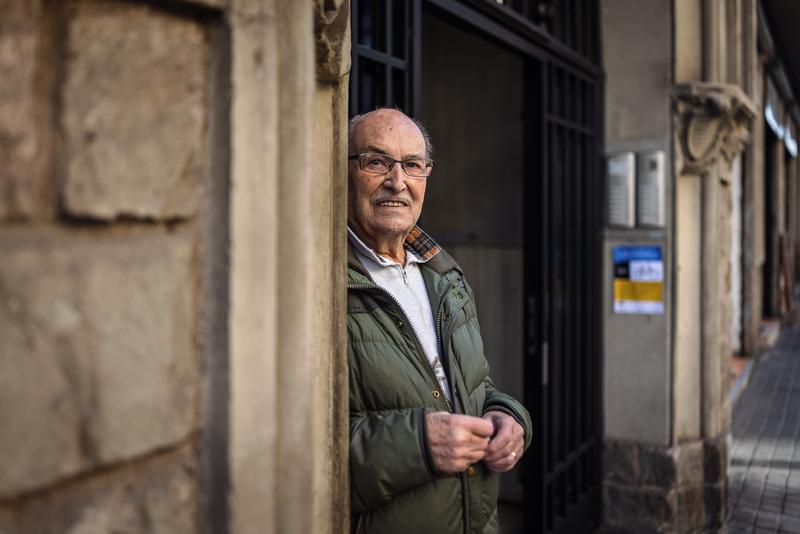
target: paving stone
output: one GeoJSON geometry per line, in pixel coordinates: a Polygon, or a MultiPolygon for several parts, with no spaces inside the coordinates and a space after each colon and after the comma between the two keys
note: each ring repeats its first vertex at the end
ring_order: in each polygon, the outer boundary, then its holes
{"type": "Polygon", "coordinates": [[[65,140],[65,177],[62,196],[64,208],[70,215],[105,220],[126,217],[153,219],[171,219],[191,216],[197,212],[203,193],[203,171],[206,158],[207,43],[203,28],[191,20],[164,12],[149,6],[118,2],[80,2],[70,16],[62,122],[65,140]]]}
{"type": "Polygon", "coordinates": [[[18,228],[0,231],[0,335],[3,351],[0,364],[0,448],[3,452],[3,467],[0,471],[0,498],[13,496],[98,466],[135,457],[186,438],[197,425],[197,400],[200,389],[196,340],[195,279],[192,268],[193,236],[184,231],[170,234],[147,231],[69,232],[55,229],[37,230],[18,228]]]}
{"type": "Polygon", "coordinates": [[[800,463],[794,460],[800,451],[800,419],[797,408],[800,404],[800,323],[796,323],[761,359],[748,386],[733,410],[731,460],[728,472],[731,490],[729,499],[730,517],[725,529],[728,534],[741,532],[800,533],[800,463]]]}

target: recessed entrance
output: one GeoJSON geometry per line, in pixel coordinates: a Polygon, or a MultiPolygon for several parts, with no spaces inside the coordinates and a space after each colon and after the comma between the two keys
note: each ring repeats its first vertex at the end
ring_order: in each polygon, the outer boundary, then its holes
{"type": "MultiPolygon", "coordinates": [[[[486,355],[497,387],[519,399],[524,399],[523,362],[523,168],[525,164],[523,149],[523,87],[525,58],[450,20],[442,13],[425,9],[422,15],[422,38],[423,42],[420,119],[428,126],[435,145],[435,173],[429,180],[421,226],[438,240],[462,267],[475,293],[486,355]]],[[[521,483],[522,469],[501,476],[500,513],[502,532],[520,532],[522,528],[523,487],[521,483]]]]}
{"type": "Polygon", "coordinates": [[[429,183],[421,224],[461,263],[476,294],[485,347],[498,387],[522,399],[533,415],[534,439],[520,467],[502,480],[500,506],[502,532],[589,533],[600,519],[601,395],[601,266],[602,118],[602,71],[597,63],[599,15],[597,0],[574,0],[556,5],[529,0],[499,4],[476,0],[352,0],[353,68],[351,75],[351,113],[362,113],[376,106],[396,106],[428,124],[436,147],[436,167],[429,183]]]}

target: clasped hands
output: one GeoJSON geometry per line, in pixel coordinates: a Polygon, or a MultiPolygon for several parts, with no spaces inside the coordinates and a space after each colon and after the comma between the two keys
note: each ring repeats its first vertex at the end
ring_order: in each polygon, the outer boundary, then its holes
{"type": "Polygon", "coordinates": [[[524,431],[521,425],[512,417],[502,411],[489,411],[483,417],[479,417],[441,412],[430,412],[426,414],[426,428],[429,446],[433,462],[439,473],[457,473],[466,470],[471,464],[482,461],[493,471],[504,472],[513,468],[522,456],[524,445],[524,431]]]}

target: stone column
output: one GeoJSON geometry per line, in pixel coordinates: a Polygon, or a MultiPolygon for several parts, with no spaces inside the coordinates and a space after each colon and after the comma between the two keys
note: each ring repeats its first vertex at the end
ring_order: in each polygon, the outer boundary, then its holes
{"type": "Polygon", "coordinates": [[[312,475],[315,500],[314,532],[349,532],[349,436],[348,381],[346,346],[346,201],[348,98],[350,63],[350,0],[314,0],[314,22],[316,46],[316,76],[312,136],[312,174],[314,181],[311,198],[315,224],[314,251],[316,259],[313,273],[316,303],[314,323],[324,327],[314,330],[313,351],[315,355],[313,414],[313,438],[316,469],[312,475]]]}
{"type": "Polygon", "coordinates": [[[729,182],[732,162],[744,147],[756,111],[749,99],[738,86],[727,84],[692,83],[676,86],[674,109],[677,183],[679,199],[676,216],[681,221],[676,238],[677,285],[677,307],[676,335],[678,339],[698,339],[696,345],[676,344],[675,421],[678,454],[698,455],[693,468],[701,468],[702,478],[696,478],[697,473],[677,473],[686,477],[685,487],[677,489],[690,497],[681,502],[681,515],[689,518],[691,528],[719,528],[724,518],[726,499],[727,432],[730,417],[728,372],[730,311],[731,307],[729,254],[730,230],[730,201],[729,182]],[[681,245],[682,240],[694,240],[700,237],[698,247],[688,248],[681,245]],[[698,321],[686,322],[680,315],[686,313],[693,315],[698,321]],[[684,396],[685,392],[698,387],[699,395],[684,396]]]}
{"type": "MultiPolygon", "coordinates": [[[[765,193],[764,161],[765,131],[763,119],[759,113],[759,118],[753,121],[751,141],[745,152],[744,181],[744,225],[743,254],[744,262],[743,276],[744,300],[745,306],[743,320],[744,331],[743,342],[743,353],[752,356],[756,355],[759,348],[759,327],[761,323],[763,291],[763,267],[765,255],[764,228],[765,193]]],[[[753,102],[757,110],[763,109],[762,83],[753,83],[753,102]]],[[[763,80],[762,64],[756,61],[754,77],[758,80],[763,80]]]]}
{"type": "Polygon", "coordinates": [[[271,0],[234,0],[231,7],[232,75],[231,307],[229,321],[231,344],[231,380],[230,445],[232,531],[237,533],[346,532],[348,528],[347,452],[348,448],[346,358],[343,342],[345,283],[345,164],[347,108],[346,91],[349,68],[349,3],[340,1],[290,2],[271,0]]]}

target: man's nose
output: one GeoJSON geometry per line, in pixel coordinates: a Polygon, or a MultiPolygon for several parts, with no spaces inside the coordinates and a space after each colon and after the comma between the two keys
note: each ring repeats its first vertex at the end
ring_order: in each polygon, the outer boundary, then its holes
{"type": "Polygon", "coordinates": [[[400,163],[395,163],[386,175],[384,181],[384,186],[396,192],[400,192],[406,188],[405,181],[407,177],[400,163]]]}

